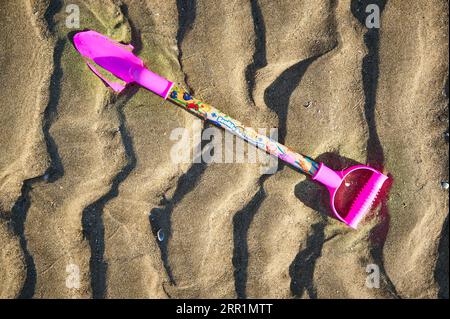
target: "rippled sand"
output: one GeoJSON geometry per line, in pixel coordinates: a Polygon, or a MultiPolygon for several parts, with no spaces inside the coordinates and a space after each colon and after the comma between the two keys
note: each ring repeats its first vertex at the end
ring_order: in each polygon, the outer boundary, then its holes
{"type": "Polygon", "coordinates": [[[448,298],[448,190],[441,189],[441,181],[448,181],[448,107],[448,2],[443,0],[421,1],[380,0],[304,1],[221,1],[132,1],[69,1],[80,8],[80,29],[93,29],[134,45],[137,53],[151,69],[189,88],[194,94],[234,117],[254,127],[278,127],[280,141],[337,169],[356,163],[368,163],[392,175],[393,185],[375,212],[355,232],[327,215],[324,189],[286,166],[273,175],[261,175],[258,164],[177,164],[172,162],[170,132],[177,127],[192,127],[195,117],[142,89],[131,87],[118,97],[89,71],[67,37],[74,29],[66,28],[67,1],[2,1],[0,5],[0,243],[0,298],[245,298],[448,298]],[[365,28],[365,7],[376,2],[381,10],[381,30],[365,28]],[[367,265],[376,265],[380,272],[380,288],[366,286],[367,265]],[[166,234],[162,243],[156,238],[159,228],[166,234]]]}

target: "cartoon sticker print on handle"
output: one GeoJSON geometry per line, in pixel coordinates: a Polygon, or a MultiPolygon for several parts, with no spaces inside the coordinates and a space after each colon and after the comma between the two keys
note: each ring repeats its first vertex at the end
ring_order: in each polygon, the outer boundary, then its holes
{"type": "Polygon", "coordinates": [[[301,171],[310,175],[314,176],[319,167],[319,164],[306,156],[300,154],[293,151],[269,137],[258,133],[252,128],[244,126],[242,123],[230,117],[224,113],[204,102],[195,98],[185,90],[173,84],[167,99],[208,121],[234,134],[268,153],[277,157],[301,171]]]}

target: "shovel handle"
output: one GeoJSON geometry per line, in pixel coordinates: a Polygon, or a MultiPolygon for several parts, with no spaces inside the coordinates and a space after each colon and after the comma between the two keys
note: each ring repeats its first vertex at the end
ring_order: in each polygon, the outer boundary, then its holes
{"type": "Polygon", "coordinates": [[[165,99],[166,99],[170,90],[174,83],[166,79],[142,66],[134,66],[130,68],[129,72],[134,80],[135,82],[151,91],[165,99]]]}
{"type": "Polygon", "coordinates": [[[174,84],[168,92],[167,99],[191,112],[205,120],[210,122],[228,131],[255,146],[278,158],[305,173],[309,175],[314,176],[319,168],[319,164],[308,157],[292,151],[287,147],[264,135],[257,133],[253,128],[244,126],[242,123],[232,118],[213,107],[195,98],[183,89],[174,84]]]}

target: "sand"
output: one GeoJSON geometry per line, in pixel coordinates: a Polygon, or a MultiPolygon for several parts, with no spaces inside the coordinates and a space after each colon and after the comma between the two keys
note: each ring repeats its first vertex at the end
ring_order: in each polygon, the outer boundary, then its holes
{"type": "Polygon", "coordinates": [[[0,298],[448,298],[448,192],[440,184],[448,179],[448,116],[448,2],[443,0],[421,1],[357,1],[223,1],[220,5],[211,1],[112,1],[22,1],[2,1],[0,5],[0,126],[0,298]],[[70,42],[71,33],[92,28],[119,41],[134,43],[136,52],[152,70],[188,88],[197,96],[250,126],[265,128],[278,127],[279,141],[338,170],[355,163],[367,163],[390,174],[393,182],[386,197],[355,232],[328,215],[325,190],[291,168],[283,167],[273,175],[262,175],[258,163],[174,163],[169,155],[175,142],[170,140],[171,130],[181,127],[192,129],[195,117],[143,89],[131,87],[118,97],[88,70],[70,42]],[[381,10],[381,29],[367,29],[365,7],[375,2],[381,10]],[[80,6],[80,27],[74,30],[66,25],[68,3],[80,6]],[[367,284],[368,269],[379,269],[379,288],[367,284]],[[161,228],[165,239],[158,241],[157,234],[161,228]]]}

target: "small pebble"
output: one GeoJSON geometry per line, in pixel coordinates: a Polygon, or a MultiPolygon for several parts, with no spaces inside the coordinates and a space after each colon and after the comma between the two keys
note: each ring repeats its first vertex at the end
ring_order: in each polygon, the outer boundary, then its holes
{"type": "Polygon", "coordinates": [[[345,186],[348,187],[352,184],[349,182],[345,182],[345,186]]]}
{"type": "Polygon", "coordinates": [[[439,114],[438,119],[440,122],[444,122],[447,118],[447,116],[441,115],[440,116],[439,114]]]}
{"type": "Polygon", "coordinates": [[[309,108],[312,104],[312,102],[310,101],[306,101],[308,102],[303,103],[303,105],[305,108],[309,108]]]}
{"type": "Polygon", "coordinates": [[[449,142],[449,132],[448,129],[445,133],[444,131],[444,138],[447,143],[449,142]]]}
{"type": "Polygon", "coordinates": [[[449,183],[446,181],[442,181],[441,184],[441,188],[445,190],[448,190],[449,188],[449,183]]]}
{"type": "Polygon", "coordinates": [[[162,242],[163,241],[165,236],[164,237],[164,233],[162,229],[159,229],[157,233],[157,237],[160,242],[162,242]]]}

